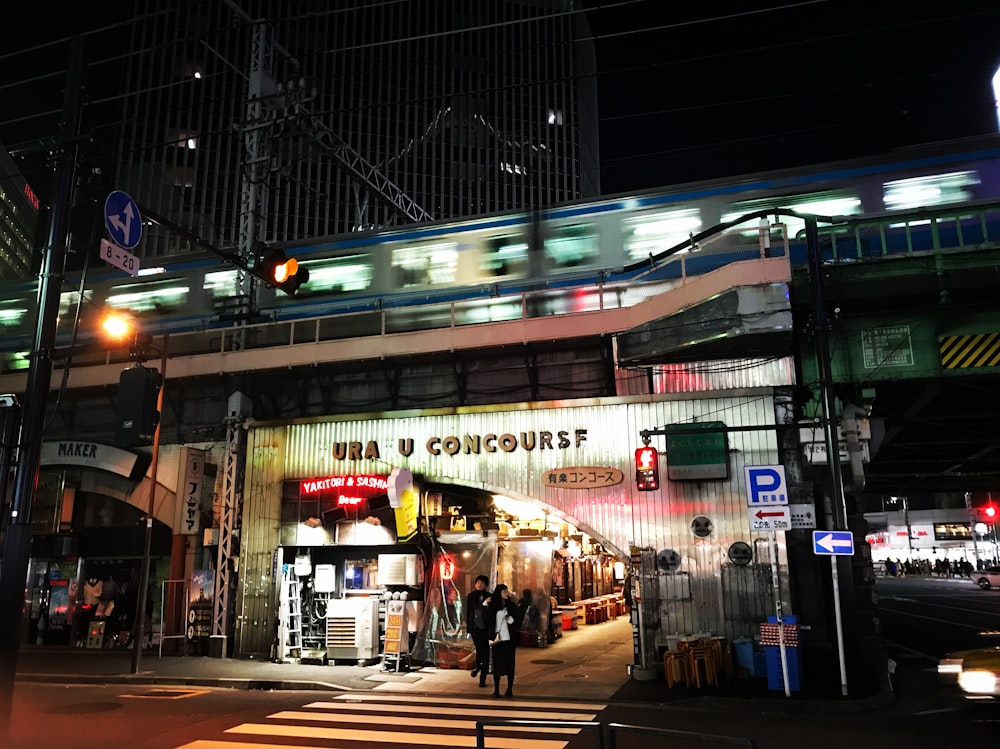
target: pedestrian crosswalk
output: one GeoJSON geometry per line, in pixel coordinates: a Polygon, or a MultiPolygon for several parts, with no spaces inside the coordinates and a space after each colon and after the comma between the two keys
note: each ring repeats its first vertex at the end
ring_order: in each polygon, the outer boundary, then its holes
{"type": "MultiPolygon", "coordinates": [[[[435,696],[352,693],[307,703],[296,710],[284,710],[269,714],[263,722],[242,723],[225,730],[223,738],[195,740],[176,749],[298,749],[335,746],[339,749],[374,749],[379,746],[432,747],[477,747],[476,729],[477,721],[515,720],[591,722],[605,708],[605,704],[552,702],[529,700],[435,696]]],[[[485,727],[485,748],[490,749],[565,749],[571,737],[585,729],[579,726],[541,725],[504,725],[485,727]]]]}

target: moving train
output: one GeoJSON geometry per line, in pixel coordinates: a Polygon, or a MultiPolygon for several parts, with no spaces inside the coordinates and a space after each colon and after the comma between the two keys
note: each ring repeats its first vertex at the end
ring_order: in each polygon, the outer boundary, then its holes
{"type": "MultiPolygon", "coordinates": [[[[1000,200],[1000,137],[990,136],[899,150],[885,156],[680,185],[658,190],[558,205],[536,214],[512,213],[274,244],[309,270],[309,280],[293,297],[272,289],[260,289],[255,320],[278,321],[483,298],[492,299],[547,289],[697,274],[759,252],[763,216],[774,210],[792,211],[779,217],[793,262],[804,262],[803,214],[824,215],[851,226],[847,253],[857,255],[864,217],[920,212],[946,205],[968,206],[1000,200]],[[707,246],[720,227],[728,230],[726,241],[707,246]],[[686,255],[686,263],[665,262],[686,255]]],[[[92,269],[86,281],[84,313],[116,307],[141,317],[147,333],[201,331],[233,326],[237,270],[212,254],[187,254],[158,260],[161,264],[132,280],[113,268],[92,269]]],[[[25,367],[33,333],[37,283],[35,279],[0,284],[0,372],[25,367]]],[[[57,345],[69,344],[79,296],[80,278],[65,278],[57,345]]],[[[909,251],[921,248],[910,224],[897,244],[909,251]]],[[[886,252],[885,229],[876,239],[880,252],[886,252]]],[[[987,226],[969,227],[988,239],[987,226]]],[[[87,341],[83,322],[75,341],[87,341]]],[[[835,240],[825,251],[837,256],[835,240]]]]}

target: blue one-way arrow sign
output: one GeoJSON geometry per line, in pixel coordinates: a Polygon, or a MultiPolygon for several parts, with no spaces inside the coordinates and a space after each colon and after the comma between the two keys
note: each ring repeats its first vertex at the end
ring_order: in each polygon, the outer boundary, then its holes
{"type": "Polygon", "coordinates": [[[837,531],[815,530],[813,536],[814,555],[853,555],[853,534],[849,531],[837,531]]]}

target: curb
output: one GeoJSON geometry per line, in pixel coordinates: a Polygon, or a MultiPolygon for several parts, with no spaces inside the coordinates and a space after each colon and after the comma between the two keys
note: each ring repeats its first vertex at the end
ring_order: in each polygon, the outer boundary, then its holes
{"type": "MultiPolygon", "coordinates": [[[[605,701],[612,705],[642,707],[648,709],[673,710],[695,710],[703,712],[772,714],[845,713],[863,713],[877,711],[895,704],[895,697],[887,673],[882,680],[881,689],[878,694],[863,699],[817,699],[743,698],[704,696],[683,698],[672,701],[646,701],[609,698],[605,701]]],[[[166,676],[120,674],[107,676],[72,674],[18,674],[16,681],[30,683],[50,683],[100,685],[131,685],[208,687],[250,691],[323,691],[357,693],[369,691],[326,682],[222,677],[166,676]]],[[[442,692],[407,690],[404,694],[432,698],[441,698],[442,692]]],[[[551,696],[521,696],[525,699],[552,700],[551,696]]],[[[593,699],[579,700],[562,697],[567,702],[593,702],[593,699]]],[[[392,694],[394,690],[386,689],[379,694],[392,694]]]]}

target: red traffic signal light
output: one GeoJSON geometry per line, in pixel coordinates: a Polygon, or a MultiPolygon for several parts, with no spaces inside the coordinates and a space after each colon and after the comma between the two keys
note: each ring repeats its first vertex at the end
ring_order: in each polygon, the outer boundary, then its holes
{"type": "Polygon", "coordinates": [[[648,446],[635,449],[635,466],[637,487],[638,491],[654,491],[659,488],[658,467],[659,456],[656,449],[648,446]]]}
{"type": "Polygon", "coordinates": [[[308,269],[301,266],[295,258],[287,258],[282,250],[273,250],[258,258],[255,274],[269,286],[278,288],[288,294],[293,296],[300,286],[308,281],[309,275],[308,269]]]}
{"type": "Polygon", "coordinates": [[[983,511],[986,516],[990,519],[996,518],[997,511],[996,507],[992,504],[990,504],[985,507],[983,511]]]}

